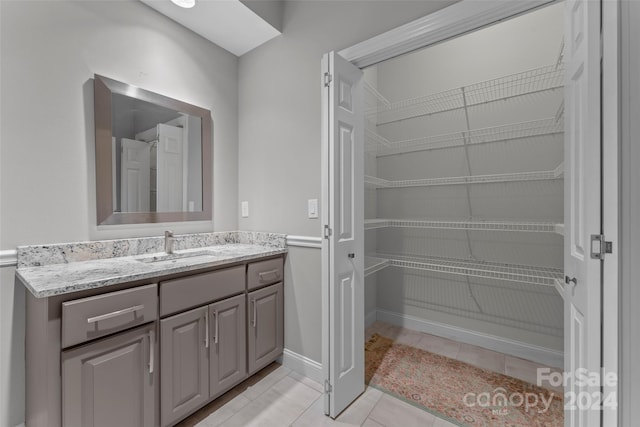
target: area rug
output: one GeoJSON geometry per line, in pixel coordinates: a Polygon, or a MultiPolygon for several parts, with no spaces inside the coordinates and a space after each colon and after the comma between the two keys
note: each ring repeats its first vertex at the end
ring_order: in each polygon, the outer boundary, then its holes
{"type": "Polygon", "coordinates": [[[544,388],[501,374],[475,367],[459,361],[395,342],[375,333],[365,346],[365,375],[367,384],[406,401],[460,426],[479,427],[562,427],[564,423],[562,396],[544,388]]]}

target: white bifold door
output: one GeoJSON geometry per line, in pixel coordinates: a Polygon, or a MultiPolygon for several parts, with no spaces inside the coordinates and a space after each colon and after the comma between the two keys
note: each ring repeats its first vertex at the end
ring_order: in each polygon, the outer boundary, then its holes
{"type": "Polygon", "coordinates": [[[150,153],[151,145],[147,142],[121,138],[122,149],[121,184],[121,212],[148,212],[150,209],[150,153]]]}
{"type": "Polygon", "coordinates": [[[603,404],[600,386],[575,379],[575,374],[586,373],[599,374],[601,365],[601,275],[600,242],[591,238],[601,234],[601,117],[600,24],[601,2],[590,0],[567,0],[565,14],[565,114],[565,203],[564,210],[565,232],[565,370],[570,377],[565,390],[565,427],[594,427],[600,425],[600,408],[603,404]]]}
{"type": "Polygon", "coordinates": [[[323,244],[323,364],[325,379],[325,413],[334,418],[364,391],[364,195],[363,191],[364,167],[364,118],[362,105],[363,75],[362,71],[332,51],[323,57],[322,66],[323,102],[322,113],[323,153],[322,157],[324,194],[329,195],[323,202],[323,218],[325,229],[323,244]]]}
{"type": "Polygon", "coordinates": [[[184,150],[183,131],[181,128],[164,124],[158,124],[157,172],[157,212],[175,212],[186,211],[187,207],[183,196],[184,190],[185,175],[184,164],[184,150]]]}

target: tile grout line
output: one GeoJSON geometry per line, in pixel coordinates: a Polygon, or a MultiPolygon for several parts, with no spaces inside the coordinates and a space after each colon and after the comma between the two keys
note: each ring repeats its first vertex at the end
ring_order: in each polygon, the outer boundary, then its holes
{"type": "Polygon", "coordinates": [[[289,424],[289,427],[293,427],[293,426],[309,409],[310,408],[320,399],[322,399],[324,394],[322,392],[319,397],[312,401],[312,402],[309,406],[305,408],[299,416],[289,424]]]}
{"type": "MultiPolygon", "coordinates": [[[[384,396],[384,392],[381,392],[380,396],[378,398],[372,406],[370,410],[368,411],[366,417],[365,415],[363,422],[359,425],[361,426],[366,422],[376,406],[382,398],[384,396]]],[[[385,427],[384,424],[381,423],[372,419],[371,420],[385,427]]]]}

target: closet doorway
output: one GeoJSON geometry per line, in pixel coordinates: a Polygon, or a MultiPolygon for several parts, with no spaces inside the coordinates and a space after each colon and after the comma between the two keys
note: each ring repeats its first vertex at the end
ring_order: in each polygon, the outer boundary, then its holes
{"type": "MultiPolygon", "coordinates": [[[[348,276],[350,293],[344,293],[345,274],[331,269],[338,251],[331,252],[344,191],[330,179],[330,171],[345,158],[329,155],[330,147],[344,147],[344,137],[328,124],[340,102],[324,102],[326,138],[323,153],[324,223],[328,225],[323,248],[323,364],[327,397],[326,413],[335,416],[363,389],[355,386],[333,403],[331,399],[345,390],[335,383],[344,368],[344,348],[359,352],[354,335],[363,334],[365,323],[378,319],[554,365],[570,372],[582,366],[593,372],[600,370],[600,260],[592,259],[590,234],[601,234],[600,217],[599,59],[593,47],[599,43],[599,4],[591,2],[556,3],[515,19],[535,21],[534,14],[554,16],[555,28],[531,26],[542,33],[507,39],[497,36],[505,48],[482,52],[463,42],[466,37],[477,37],[484,31],[495,37],[498,26],[514,24],[513,20],[448,41],[444,41],[539,6],[540,2],[519,2],[520,10],[505,10],[481,1],[492,12],[478,11],[478,2],[464,1],[418,21],[433,24],[421,41],[427,60],[417,53],[399,58],[400,68],[382,62],[374,69],[365,67],[416,49],[416,40],[407,40],[411,24],[339,53],[365,72],[347,91],[324,64],[326,92],[345,99],[362,89],[364,128],[362,135],[350,134],[354,146],[365,150],[365,189],[354,187],[355,207],[360,193],[364,193],[365,265],[353,262],[348,276]],[[360,286],[365,301],[341,300],[338,294],[355,296],[360,286]],[[463,49],[453,54],[443,51],[448,43],[463,49]],[[401,33],[405,40],[393,46],[401,33]]],[[[567,425],[599,425],[598,411],[569,411],[567,425]]],[[[360,373],[363,363],[356,354],[348,371],[360,373]]],[[[596,391],[586,388],[578,389],[570,380],[566,392],[596,391]]]]}

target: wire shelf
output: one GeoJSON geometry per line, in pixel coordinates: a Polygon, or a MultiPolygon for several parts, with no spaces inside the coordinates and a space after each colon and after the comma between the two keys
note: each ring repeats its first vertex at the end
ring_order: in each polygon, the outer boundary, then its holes
{"type": "Polygon", "coordinates": [[[369,83],[365,81],[364,84],[365,91],[372,95],[375,99],[378,104],[382,104],[384,106],[389,106],[391,103],[373,86],[369,83]]]}
{"type": "Polygon", "coordinates": [[[564,283],[562,279],[557,278],[557,279],[554,280],[556,289],[559,294],[563,299],[564,300],[565,289],[564,288],[564,283]]]}
{"type": "Polygon", "coordinates": [[[369,256],[365,256],[365,266],[364,273],[365,277],[366,277],[376,272],[381,270],[389,265],[389,260],[369,256]]]}
{"type": "Polygon", "coordinates": [[[430,115],[512,98],[524,95],[537,93],[562,88],[564,84],[564,68],[562,63],[558,63],[478,83],[433,94],[407,99],[386,104],[382,102],[376,109],[372,108],[364,111],[368,118],[372,118],[379,125],[414,117],[430,115]]]}
{"type": "MultiPolygon", "coordinates": [[[[496,263],[483,261],[424,256],[420,257],[401,256],[393,254],[387,254],[381,253],[372,258],[379,260],[387,260],[389,264],[379,267],[374,271],[379,271],[387,266],[417,269],[427,271],[468,276],[515,282],[545,286],[557,288],[557,280],[562,280],[564,272],[560,269],[535,266],[496,263]]],[[[374,273],[373,268],[368,274],[374,273]]]]}
{"type": "Polygon", "coordinates": [[[376,177],[365,175],[364,179],[365,185],[377,188],[391,188],[414,187],[438,186],[447,185],[476,184],[528,181],[537,181],[562,179],[564,172],[562,162],[558,167],[550,171],[540,171],[499,174],[450,177],[444,177],[423,179],[391,181],[376,177]]]}
{"type": "Polygon", "coordinates": [[[467,145],[492,143],[493,142],[514,141],[526,138],[544,136],[560,135],[564,133],[564,122],[557,117],[543,119],[510,124],[467,131],[463,131],[400,141],[390,141],[371,130],[367,130],[365,139],[369,147],[375,147],[378,157],[414,152],[460,147],[467,145]]]}
{"type": "Polygon", "coordinates": [[[563,234],[558,230],[564,228],[563,224],[559,224],[552,222],[523,222],[501,221],[453,221],[431,220],[410,220],[388,219],[369,219],[364,222],[365,230],[393,227],[394,228],[415,228],[438,229],[472,230],[485,231],[533,232],[540,233],[550,233],[563,234]]]}

